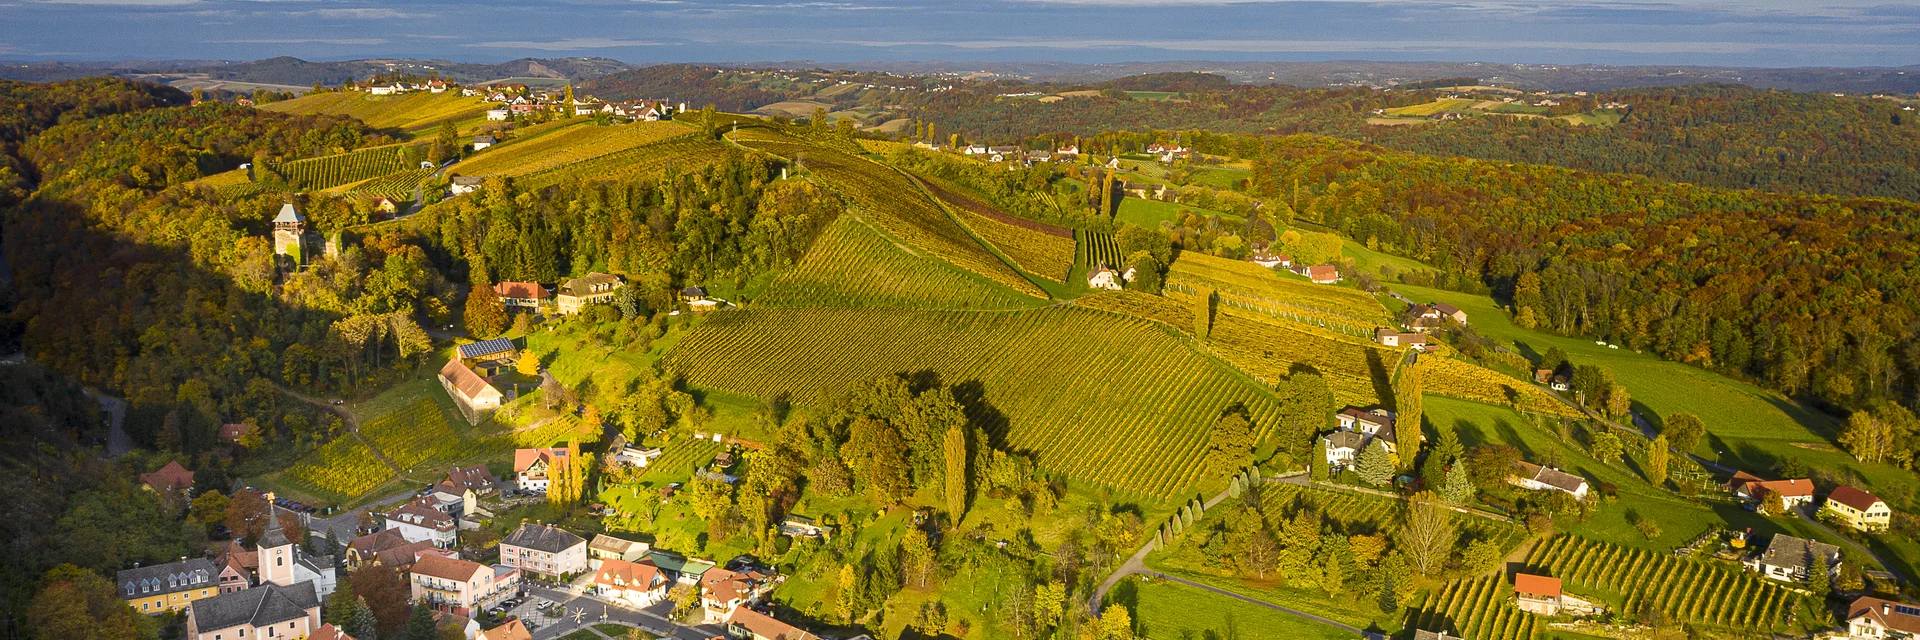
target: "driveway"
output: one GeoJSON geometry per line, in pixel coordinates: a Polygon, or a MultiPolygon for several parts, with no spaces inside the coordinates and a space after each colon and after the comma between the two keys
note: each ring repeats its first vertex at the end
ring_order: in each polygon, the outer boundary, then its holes
{"type": "Polygon", "coordinates": [[[357,537],[357,531],[360,515],[372,510],[406,501],[414,497],[417,492],[405,491],[326,518],[316,518],[310,524],[310,529],[316,532],[326,531],[343,544],[357,537]]]}
{"type": "Polygon", "coordinates": [[[84,388],[83,392],[101,404],[104,411],[109,414],[109,431],[106,449],[106,453],[109,458],[116,458],[128,452],[134,447],[130,437],[123,428],[127,405],[124,400],[110,396],[90,388],[84,388]]]}
{"type": "Polygon", "coordinates": [[[671,602],[662,602],[643,609],[634,609],[610,603],[595,596],[579,595],[543,586],[532,586],[526,590],[532,597],[518,609],[532,609],[537,597],[563,604],[563,613],[558,617],[535,613],[538,617],[523,616],[522,620],[533,620],[541,626],[532,633],[535,640],[550,640],[596,624],[613,623],[636,627],[658,636],[680,640],[709,640],[715,636],[724,635],[724,629],[717,625],[683,626],[670,621],[666,616],[672,609],[671,602]]]}

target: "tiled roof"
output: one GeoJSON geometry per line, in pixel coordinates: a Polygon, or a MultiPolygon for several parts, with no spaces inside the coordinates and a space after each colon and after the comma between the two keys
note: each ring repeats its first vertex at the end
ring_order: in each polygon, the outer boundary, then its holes
{"type": "Polygon", "coordinates": [[[562,448],[533,448],[529,449],[515,449],[514,469],[515,473],[526,471],[537,461],[546,460],[551,465],[554,459],[565,458],[567,449],[562,448]]]}
{"type": "Polygon", "coordinates": [[[578,297],[608,292],[607,291],[594,291],[594,285],[609,285],[616,286],[622,283],[618,276],[602,273],[591,273],[587,275],[567,281],[560,286],[560,294],[578,297]]]}
{"type": "Polygon", "coordinates": [[[1366,434],[1350,431],[1335,431],[1326,436],[1327,445],[1329,449],[1352,449],[1357,451],[1364,446],[1367,438],[1366,434]]]}
{"type": "Polygon", "coordinates": [[[1839,502],[1859,511],[1866,511],[1875,503],[1881,502],[1880,499],[1865,491],[1848,485],[1842,485],[1829,494],[1828,499],[1839,502]]]}
{"type": "Polygon", "coordinates": [[[121,598],[147,597],[195,589],[217,586],[219,569],[213,562],[204,558],[198,558],[118,571],[115,576],[121,598]]]}
{"type": "Polygon", "coordinates": [[[411,574],[422,575],[460,582],[467,582],[483,571],[489,571],[486,566],[474,562],[431,555],[420,558],[409,570],[411,574]]]}
{"type": "Polygon", "coordinates": [[[659,569],[653,565],[616,559],[605,559],[595,574],[594,583],[622,589],[637,590],[650,590],[656,582],[662,580],[659,569]]]}
{"type": "Polygon", "coordinates": [[[546,289],[537,283],[525,282],[504,281],[494,284],[495,291],[501,298],[521,298],[544,299],[548,297],[546,289]]]}
{"type": "Polygon", "coordinates": [[[778,640],[819,640],[815,635],[743,606],[735,609],[726,621],[729,626],[737,626],[745,629],[757,637],[778,640]]]}
{"type": "Polygon", "coordinates": [[[596,534],[592,539],[589,545],[589,549],[622,555],[626,553],[636,545],[640,545],[643,549],[646,547],[645,543],[635,542],[604,534],[596,534]]]}
{"type": "Polygon", "coordinates": [[[1810,553],[1818,553],[1829,561],[1829,566],[1840,554],[1838,546],[1803,539],[1783,534],[1776,534],[1770,541],[1768,546],[1759,559],[1760,564],[1803,572],[1808,566],[1810,553]]]}
{"type": "Polygon", "coordinates": [[[1515,573],[1514,578],[1514,586],[1517,593],[1525,595],[1556,598],[1562,596],[1562,579],[1521,573],[1515,573]]]}
{"type": "Polygon", "coordinates": [[[330,623],[325,623],[313,633],[309,635],[308,640],[356,640],[356,639],[342,631],[337,627],[330,623]]]}
{"type": "Polygon", "coordinates": [[[176,461],[170,461],[167,465],[153,472],[139,475],[143,484],[160,491],[190,489],[194,479],[194,472],[184,468],[176,461]]]}
{"type": "Polygon", "coordinates": [[[559,553],[578,545],[584,545],[585,539],[563,529],[549,525],[543,525],[531,523],[523,523],[517,529],[500,543],[550,553],[559,553]]]}
{"type": "Polygon", "coordinates": [[[441,530],[451,530],[455,527],[451,517],[427,503],[427,498],[421,498],[408,503],[393,512],[387,519],[412,525],[441,530]]]}
{"type": "Polygon", "coordinates": [[[320,606],[313,582],[307,581],[288,586],[266,583],[253,588],[218,595],[211,598],[196,600],[191,603],[191,616],[200,632],[205,633],[246,624],[257,627],[285,622],[306,616],[309,610],[320,606]]]}
{"type": "Polygon", "coordinates": [[[475,640],[532,640],[532,637],[522,622],[518,619],[513,619],[495,628],[481,631],[475,640]]]}
{"type": "Polygon", "coordinates": [[[1861,597],[1849,604],[1847,621],[1863,619],[1871,620],[1886,628],[1920,636],[1920,607],[1873,597],[1861,597]]]}
{"type": "Polygon", "coordinates": [[[459,393],[470,399],[477,397],[490,387],[489,383],[465,365],[458,359],[450,359],[440,372],[459,393]]]}
{"type": "Polygon", "coordinates": [[[1587,482],[1579,476],[1567,473],[1553,468],[1522,461],[1517,461],[1514,466],[1519,470],[1518,475],[1569,492],[1578,492],[1587,482]]]}
{"type": "Polygon", "coordinates": [[[357,537],[348,543],[348,549],[363,557],[407,544],[405,537],[396,529],[384,529],[378,532],[357,537]]]}

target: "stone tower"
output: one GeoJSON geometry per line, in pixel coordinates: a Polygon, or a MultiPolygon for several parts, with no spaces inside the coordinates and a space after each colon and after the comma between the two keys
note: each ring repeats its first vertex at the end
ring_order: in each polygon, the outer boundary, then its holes
{"type": "Polygon", "coordinates": [[[274,229],[274,250],[281,268],[292,270],[301,268],[311,261],[315,252],[316,238],[307,230],[307,219],[289,202],[284,205],[273,221],[274,229]]]}

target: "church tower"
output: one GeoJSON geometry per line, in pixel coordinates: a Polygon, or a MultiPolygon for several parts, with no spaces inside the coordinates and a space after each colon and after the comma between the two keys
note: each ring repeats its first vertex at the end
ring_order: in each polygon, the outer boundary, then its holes
{"type": "Polygon", "coordinates": [[[295,583],[295,567],[299,560],[296,543],[288,539],[281,526],[278,517],[278,508],[272,504],[272,494],[268,494],[268,519],[265,530],[257,544],[258,570],[259,578],[262,583],[271,583],[283,586],[290,586],[295,583]]]}
{"type": "Polygon", "coordinates": [[[307,230],[307,219],[289,202],[284,205],[273,221],[274,229],[274,249],[279,264],[283,269],[296,270],[308,264],[312,259],[316,243],[313,235],[307,230]]]}

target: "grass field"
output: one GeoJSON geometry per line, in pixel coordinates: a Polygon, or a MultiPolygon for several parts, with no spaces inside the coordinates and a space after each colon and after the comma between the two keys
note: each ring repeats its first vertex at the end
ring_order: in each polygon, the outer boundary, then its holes
{"type": "Polygon", "coordinates": [[[304,115],[317,114],[347,115],[358,119],[375,128],[396,130],[407,135],[429,135],[443,122],[452,121],[463,131],[482,122],[489,105],[479,97],[467,97],[452,93],[433,94],[426,92],[417,92],[394,96],[376,96],[356,91],[341,91],[309,95],[291,100],[271,103],[260,107],[265,110],[304,115]]]}
{"type": "Polygon", "coordinates": [[[1469,110],[1476,101],[1472,99],[1440,99],[1431,102],[1415,105],[1385,109],[1385,115],[1395,117],[1425,117],[1444,112],[1460,112],[1469,110]]]}
{"type": "Polygon", "coordinates": [[[1175,96],[1179,95],[1178,92],[1156,91],[1127,91],[1128,96],[1133,99],[1154,101],[1171,99],[1175,96]]]}
{"type": "Polygon", "coordinates": [[[1162,222],[1177,224],[1180,217],[1186,214],[1206,216],[1219,216],[1229,224],[1238,225],[1244,223],[1244,218],[1237,216],[1177,203],[1131,197],[1121,199],[1119,210],[1115,218],[1116,222],[1128,223],[1151,229],[1158,229],[1162,222]]]}
{"type": "Polygon", "coordinates": [[[1231,189],[1252,175],[1249,169],[1229,168],[1208,168],[1196,170],[1190,179],[1193,183],[1205,185],[1221,189],[1231,189]]]}
{"type": "Polygon", "coordinates": [[[496,149],[488,149],[457,165],[456,170],[463,175],[523,175],[576,163],[642,146],[695,131],[690,125],[669,121],[657,121],[605,126],[587,125],[573,126],[528,140],[505,144],[496,149]]]}
{"type": "Polygon", "coordinates": [[[1200,352],[1160,325],[1072,307],[1010,312],[797,309],[734,311],[709,317],[670,353],[664,365],[696,385],[762,398],[787,397],[800,404],[826,402],[886,374],[930,372],[943,384],[959,385],[961,397],[978,397],[972,408],[976,422],[1003,436],[1013,449],[1036,452],[1042,464],[1082,482],[1113,487],[1139,496],[1165,498],[1193,488],[1199,480],[1208,427],[1228,407],[1244,404],[1254,418],[1257,436],[1270,427],[1276,409],[1268,391],[1200,352]]]}
{"type": "Polygon", "coordinates": [[[853,213],[845,214],[823,233],[796,266],[778,275],[759,303],[776,306],[861,306],[919,308],[1002,309],[1028,307],[1041,303],[1038,299],[1018,293],[974,273],[953,266],[899,242],[876,225],[853,213]]]}
{"type": "Polygon", "coordinates": [[[1291,638],[1332,640],[1351,637],[1350,632],[1194,587],[1164,580],[1143,581],[1136,577],[1116,589],[1125,592],[1130,587],[1135,600],[1133,615],[1139,636],[1151,640],[1186,640],[1210,637],[1221,638],[1291,638]]]}

